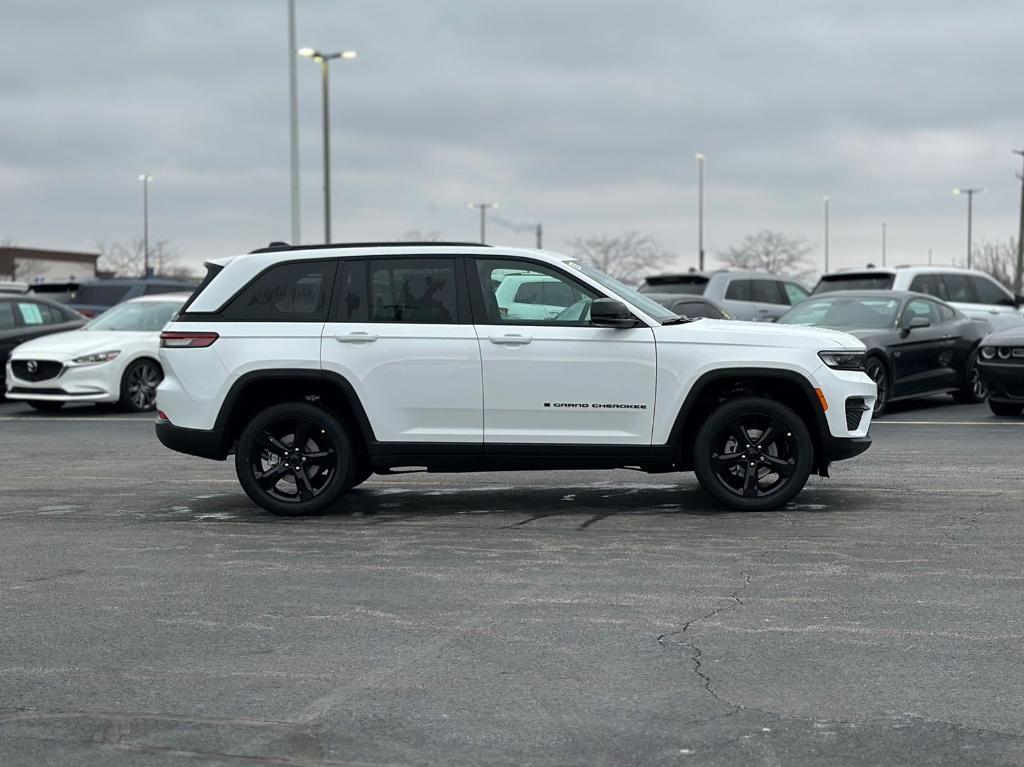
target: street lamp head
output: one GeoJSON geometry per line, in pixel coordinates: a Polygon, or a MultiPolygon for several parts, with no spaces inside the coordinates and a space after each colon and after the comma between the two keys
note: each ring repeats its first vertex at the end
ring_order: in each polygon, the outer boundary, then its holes
{"type": "Polygon", "coordinates": [[[955,195],[960,195],[961,193],[961,189],[959,188],[954,188],[951,192],[955,195]]]}
{"type": "Polygon", "coordinates": [[[340,58],[347,60],[357,59],[358,53],[355,51],[348,50],[346,51],[341,51],[340,58]]]}
{"type": "Polygon", "coordinates": [[[824,195],[823,197],[823,201],[826,202],[826,203],[830,201],[830,196],[828,195],[824,195]]]}
{"type": "Polygon", "coordinates": [[[148,182],[153,180],[153,176],[146,174],[141,174],[137,177],[139,181],[148,182]]]}
{"type": "Polygon", "coordinates": [[[705,159],[705,155],[702,153],[699,153],[699,152],[695,154],[695,158],[699,161],[703,161],[705,159]]]}
{"type": "Polygon", "coordinates": [[[320,54],[314,49],[309,47],[304,47],[297,50],[297,55],[309,58],[314,58],[319,57],[320,54]]]}

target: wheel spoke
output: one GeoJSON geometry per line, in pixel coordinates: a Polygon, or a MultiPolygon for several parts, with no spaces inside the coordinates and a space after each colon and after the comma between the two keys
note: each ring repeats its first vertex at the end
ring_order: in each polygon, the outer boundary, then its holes
{"type": "Polygon", "coordinates": [[[334,454],[334,449],[327,449],[327,450],[315,452],[310,452],[304,453],[304,457],[311,459],[321,459],[329,457],[334,454]]]}
{"type": "Polygon", "coordinates": [[[294,467],[294,471],[296,478],[297,487],[302,501],[308,500],[313,497],[314,492],[305,470],[301,467],[294,467]]]}
{"type": "Polygon", "coordinates": [[[745,472],[742,492],[744,497],[756,497],[757,493],[757,466],[747,462],[745,468],[745,472]]]}
{"type": "Polygon", "coordinates": [[[287,452],[287,448],[275,437],[269,431],[264,431],[261,437],[261,445],[274,452],[279,454],[287,452]]]}
{"type": "Polygon", "coordinates": [[[769,468],[775,473],[784,478],[789,478],[795,471],[795,463],[787,460],[771,456],[765,456],[762,463],[769,468]]]}
{"type": "Polygon", "coordinates": [[[770,444],[775,439],[776,422],[773,418],[763,431],[759,438],[758,438],[755,446],[763,448],[770,444]]]}
{"type": "Polygon", "coordinates": [[[297,420],[295,426],[292,447],[300,451],[303,451],[308,441],[312,429],[312,425],[309,421],[303,420],[297,420]]]}
{"type": "Polygon", "coordinates": [[[285,473],[285,468],[283,464],[278,463],[264,473],[255,473],[255,479],[260,486],[265,489],[269,489],[275,486],[285,473]]]}
{"type": "Polygon", "coordinates": [[[736,453],[727,453],[717,454],[712,456],[712,463],[715,467],[717,471],[725,470],[733,466],[740,461],[744,459],[744,453],[734,452],[736,453]]]}

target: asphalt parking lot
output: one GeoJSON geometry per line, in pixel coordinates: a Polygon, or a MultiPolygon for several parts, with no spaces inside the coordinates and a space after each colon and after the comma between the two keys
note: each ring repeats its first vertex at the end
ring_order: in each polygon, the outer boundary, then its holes
{"type": "Polygon", "coordinates": [[[369,480],[338,513],[307,520],[277,519],[254,508],[237,485],[231,465],[171,454],[155,441],[151,419],[84,407],[42,416],[17,403],[0,403],[0,573],[0,764],[455,765],[1024,764],[1024,558],[1022,453],[1024,419],[994,419],[985,406],[956,406],[943,398],[895,410],[872,426],[875,446],[861,458],[835,466],[831,480],[815,479],[789,509],[771,513],[714,512],[691,475],[649,475],[627,472],[396,476],[369,480]]]}

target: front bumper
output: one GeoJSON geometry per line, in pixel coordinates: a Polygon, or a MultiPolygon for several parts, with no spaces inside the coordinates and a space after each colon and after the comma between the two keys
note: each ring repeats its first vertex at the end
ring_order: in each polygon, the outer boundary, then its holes
{"type": "Polygon", "coordinates": [[[15,373],[9,361],[6,367],[5,375],[6,397],[12,400],[25,400],[75,402],[117,402],[120,397],[120,377],[112,365],[106,364],[70,367],[64,364],[56,375],[45,379],[32,381],[19,378],[15,373]]]}
{"type": "Polygon", "coordinates": [[[991,400],[1000,403],[1024,404],[1024,362],[1018,361],[989,361],[979,360],[978,366],[979,374],[991,400]]]}

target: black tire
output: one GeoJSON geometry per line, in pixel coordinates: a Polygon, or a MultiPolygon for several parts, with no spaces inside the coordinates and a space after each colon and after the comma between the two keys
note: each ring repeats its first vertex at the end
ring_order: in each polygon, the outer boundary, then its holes
{"type": "Polygon", "coordinates": [[[29,406],[40,412],[55,412],[60,410],[65,403],[61,401],[27,400],[29,406]]]}
{"type": "Polygon", "coordinates": [[[781,508],[800,492],[809,477],[813,464],[814,444],[807,426],[793,410],[776,401],[758,397],[745,397],[726,402],[712,412],[698,430],[695,446],[695,473],[703,489],[725,506],[740,510],[771,510],[781,508]]]}
{"type": "Polygon", "coordinates": [[[996,402],[989,399],[988,404],[993,414],[999,416],[1020,416],[1024,409],[1024,405],[1021,405],[1012,403],[996,402]]]}
{"type": "Polygon", "coordinates": [[[161,366],[156,361],[146,358],[133,361],[126,369],[122,377],[120,389],[119,407],[128,412],[144,412],[155,409],[156,397],[156,389],[163,378],[163,372],[161,366]]]}
{"type": "Polygon", "coordinates": [[[285,403],[262,410],[249,423],[240,434],[235,457],[236,473],[243,489],[254,503],[275,514],[285,516],[302,516],[323,513],[333,506],[351,486],[356,474],[357,463],[351,440],[343,424],[330,411],[305,403],[285,403]]]}
{"type": "Polygon", "coordinates": [[[978,369],[978,354],[976,350],[971,354],[961,389],[953,394],[954,400],[960,404],[977,404],[983,402],[987,399],[987,394],[978,369]]]}
{"type": "Polygon", "coordinates": [[[876,383],[877,393],[872,417],[877,418],[883,414],[887,406],[890,396],[890,378],[887,365],[883,359],[875,355],[867,356],[865,364],[865,373],[876,383]]]}
{"type": "Polygon", "coordinates": [[[372,476],[374,472],[372,466],[367,458],[362,457],[358,462],[348,486],[349,490],[360,485],[372,476]]]}

